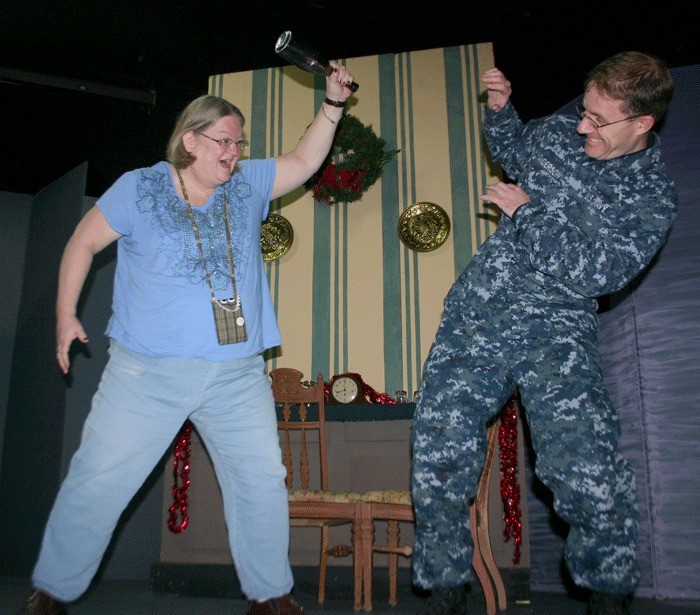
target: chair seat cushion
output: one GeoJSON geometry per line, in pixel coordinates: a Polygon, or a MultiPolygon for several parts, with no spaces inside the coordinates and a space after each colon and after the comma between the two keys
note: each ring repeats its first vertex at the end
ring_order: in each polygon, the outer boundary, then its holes
{"type": "Polygon", "coordinates": [[[367,492],[362,496],[364,502],[373,502],[408,505],[412,505],[412,499],[411,492],[407,490],[377,490],[367,492]]]}
{"type": "Polygon", "coordinates": [[[363,501],[363,495],[357,493],[326,490],[288,490],[289,502],[297,501],[298,502],[359,502],[363,501]]]}

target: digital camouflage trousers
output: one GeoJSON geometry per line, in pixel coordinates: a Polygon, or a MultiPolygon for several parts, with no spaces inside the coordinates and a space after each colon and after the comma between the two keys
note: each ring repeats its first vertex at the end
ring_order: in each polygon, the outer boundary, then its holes
{"type": "Polygon", "coordinates": [[[594,340],[586,340],[567,333],[535,338],[509,336],[498,329],[450,315],[449,309],[442,321],[424,367],[421,389],[414,419],[412,436],[413,456],[412,486],[416,520],[416,531],[413,555],[414,584],[427,589],[461,584],[473,580],[471,565],[473,549],[469,518],[469,503],[474,498],[485,458],[487,421],[497,414],[517,387],[526,413],[536,457],[536,475],[553,492],[555,512],[571,526],[565,546],[565,560],[575,584],[606,593],[631,593],[640,580],[635,554],[638,526],[635,477],[629,463],[618,454],[619,422],[604,385],[599,357],[594,340]]]}

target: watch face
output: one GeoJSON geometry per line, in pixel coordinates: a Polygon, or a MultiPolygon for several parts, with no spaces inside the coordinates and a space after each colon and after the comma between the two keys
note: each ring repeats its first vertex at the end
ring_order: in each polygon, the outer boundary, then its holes
{"type": "Polygon", "coordinates": [[[335,400],[341,403],[350,403],[358,397],[359,391],[358,383],[353,378],[347,377],[339,377],[332,383],[331,392],[335,400]]]}

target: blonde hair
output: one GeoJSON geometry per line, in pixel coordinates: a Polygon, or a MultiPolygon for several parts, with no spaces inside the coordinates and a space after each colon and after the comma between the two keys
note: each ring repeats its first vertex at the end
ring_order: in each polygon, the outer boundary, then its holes
{"type": "Polygon", "coordinates": [[[180,170],[187,167],[194,162],[195,157],[186,150],[182,141],[183,135],[190,131],[202,131],[223,117],[231,115],[239,119],[242,127],[246,120],[238,108],[224,99],[213,95],[204,95],[191,102],[179,115],[167,146],[167,160],[180,170]]]}

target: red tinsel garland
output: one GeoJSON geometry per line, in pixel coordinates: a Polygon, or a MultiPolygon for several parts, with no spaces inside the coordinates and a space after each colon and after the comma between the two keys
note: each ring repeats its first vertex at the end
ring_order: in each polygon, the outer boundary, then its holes
{"type": "Polygon", "coordinates": [[[504,536],[507,543],[512,537],[514,544],[513,564],[519,564],[521,554],[520,549],[522,541],[522,526],[520,505],[520,488],[517,482],[518,443],[517,442],[518,404],[516,398],[511,398],[501,411],[501,423],[499,427],[499,453],[501,473],[500,493],[503,503],[504,512],[503,519],[505,523],[504,536]]]}
{"type": "MultiPolygon", "coordinates": [[[[520,560],[520,548],[522,541],[522,532],[521,511],[519,507],[520,497],[520,489],[517,483],[517,435],[518,407],[516,399],[511,399],[502,410],[499,431],[499,455],[501,462],[501,483],[500,492],[503,503],[505,528],[504,533],[506,542],[513,537],[514,545],[513,563],[518,564],[520,560]]],[[[188,499],[187,492],[190,486],[190,464],[192,423],[188,419],[175,441],[173,467],[174,483],[172,489],[174,503],[169,509],[168,528],[175,533],[182,533],[189,523],[188,512],[188,499]],[[182,517],[178,523],[178,514],[182,517]]],[[[335,379],[343,375],[349,375],[356,378],[362,383],[364,396],[372,403],[397,404],[396,400],[384,393],[379,393],[365,382],[360,374],[348,373],[335,375],[325,386],[325,390],[328,395],[335,379]]]]}
{"type": "MultiPolygon", "coordinates": [[[[174,458],[173,464],[174,484],[172,488],[173,503],[169,510],[168,528],[175,533],[182,533],[187,527],[189,520],[187,511],[188,505],[188,498],[187,493],[191,482],[189,478],[190,470],[189,458],[191,451],[190,445],[191,441],[192,423],[187,420],[177,437],[173,448],[174,458]],[[182,517],[178,523],[178,513],[182,517]],[[178,485],[179,479],[183,482],[178,485]]],[[[347,373],[356,378],[362,383],[364,396],[372,403],[391,404],[397,404],[396,400],[384,393],[380,393],[365,383],[361,375],[356,373],[347,373]]],[[[325,391],[328,396],[330,388],[335,379],[344,374],[340,374],[333,377],[330,382],[325,385],[325,391]]]]}
{"type": "Polygon", "coordinates": [[[174,484],[172,488],[174,503],[169,509],[168,528],[175,533],[182,533],[186,528],[189,521],[187,512],[188,504],[188,498],[187,494],[190,484],[189,474],[190,470],[189,460],[191,451],[190,445],[191,441],[192,424],[188,419],[183,426],[174,444],[174,460],[173,464],[174,484]],[[182,482],[178,487],[178,482],[181,478],[182,482]],[[182,516],[178,523],[178,514],[182,516]]]}

